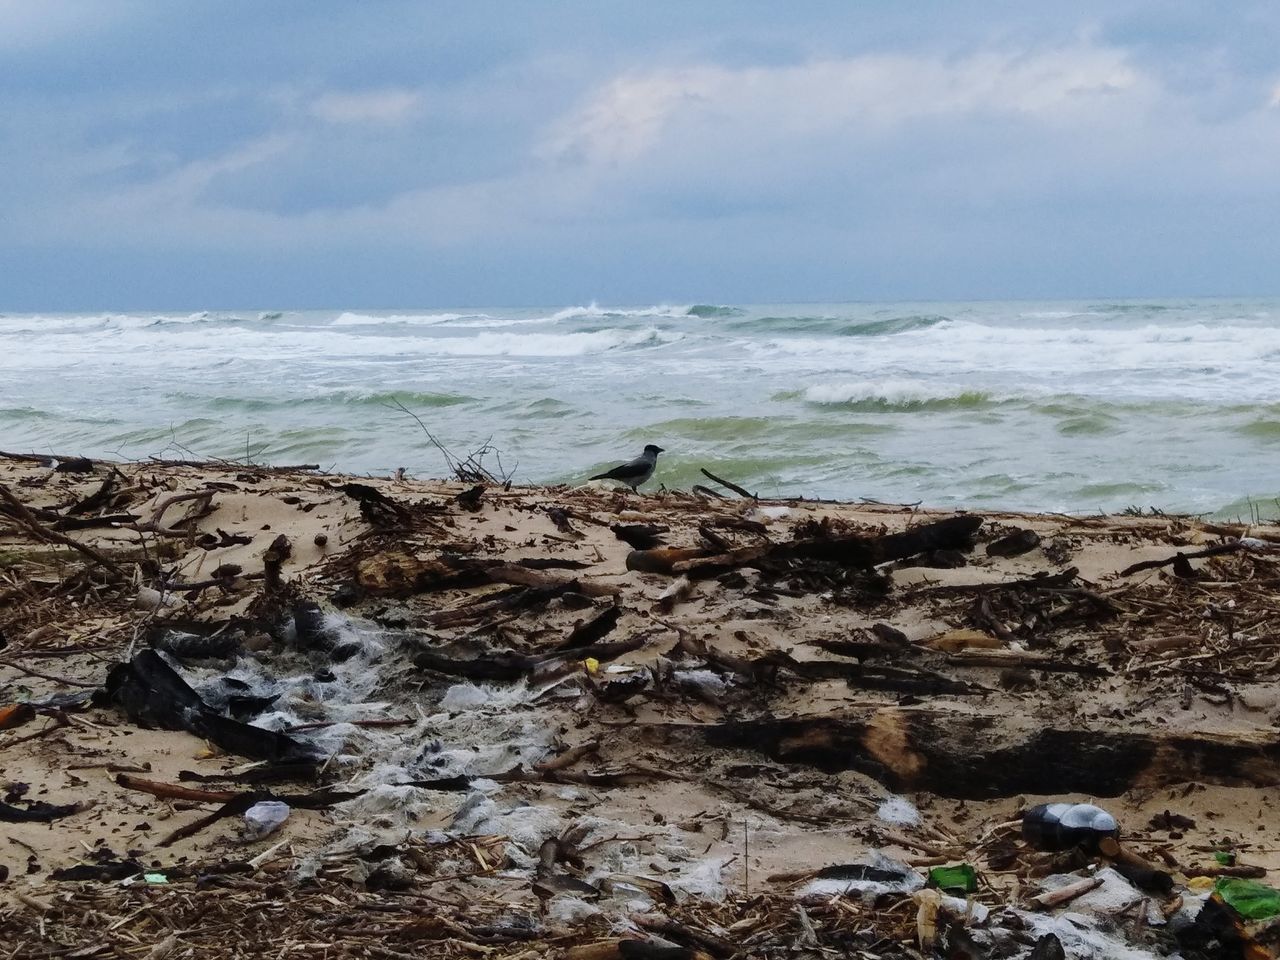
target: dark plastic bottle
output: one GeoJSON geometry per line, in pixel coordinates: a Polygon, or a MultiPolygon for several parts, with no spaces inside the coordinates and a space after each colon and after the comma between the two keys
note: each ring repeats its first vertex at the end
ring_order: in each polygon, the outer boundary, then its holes
{"type": "Polygon", "coordinates": [[[1039,850],[1056,851],[1081,847],[1095,852],[1100,842],[1107,838],[1118,839],[1119,827],[1113,816],[1104,810],[1091,804],[1051,803],[1038,805],[1025,811],[1022,820],[1022,836],[1027,843],[1039,850]]]}

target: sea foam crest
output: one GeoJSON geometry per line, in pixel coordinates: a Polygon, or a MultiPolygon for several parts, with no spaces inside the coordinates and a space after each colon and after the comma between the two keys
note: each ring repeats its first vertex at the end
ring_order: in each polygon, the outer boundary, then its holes
{"type": "Polygon", "coordinates": [[[903,378],[844,382],[812,385],[799,394],[804,401],[820,405],[904,409],[977,406],[997,400],[987,391],[964,386],[937,384],[926,381],[903,378]]]}
{"type": "Polygon", "coordinates": [[[332,326],[373,326],[387,323],[433,325],[453,322],[474,316],[484,316],[455,313],[398,314],[377,316],[352,312],[344,312],[332,321],[332,326]]]}
{"type": "Polygon", "coordinates": [[[681,333],[649,327],[635,330],[613,328],[601,330],[558,334],[548,333],[523,334],[517,333],[481,333],[475,336],[435,338],[419,342],[418,349],[423,352],[456,356],[568,357],[602,353],[614,350],[658,346],[684,339],[681,333]]]}
{"type": "Polygon", "coordinates": [[[646,317],[681,318],[690,316],[691,306],[655,305],[638,308],[615,308],[601,307],[593,300],[589,305],[568,307],[551,314],[548,319],[555,321],[564,321],[577,319],[646,317]]]}

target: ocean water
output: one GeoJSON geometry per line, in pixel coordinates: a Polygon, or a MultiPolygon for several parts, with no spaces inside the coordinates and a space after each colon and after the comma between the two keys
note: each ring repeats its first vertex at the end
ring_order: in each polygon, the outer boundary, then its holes
{"type": "Polygon", "coordinates": [[[244,458],[280,464],[307,462],[356,473],[444,476],[444,461],[416,422],[395,406],[409,407],[452,450],[463,453],[490,441],[518,482],[576,482],[654,442],[665,448],[654,484],[688,489],[704,466],[764,494],[1077,512],[1146,507],[1228,516],[1275,515],[1280,487],[1280,300],[1190,300],[1180,301],[1017,302],[599,306],[546,309],[0,315],[0,449],[139,459],[151,456],[244,458]]]}

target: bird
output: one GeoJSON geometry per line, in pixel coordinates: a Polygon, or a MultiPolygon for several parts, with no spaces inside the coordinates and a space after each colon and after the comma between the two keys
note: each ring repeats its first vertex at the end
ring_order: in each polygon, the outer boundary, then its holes
{"type": "Polygon", "coordinates": [[[589,478],[591,481],[605,479],[618,481],[631,487],[635,493],[638,486],[648,481],[654,472],[658,454],[663,453],[663,448],[650,444],[645,446],[642,454],[635,459],[615,467],[608,471],[589,478]]]}

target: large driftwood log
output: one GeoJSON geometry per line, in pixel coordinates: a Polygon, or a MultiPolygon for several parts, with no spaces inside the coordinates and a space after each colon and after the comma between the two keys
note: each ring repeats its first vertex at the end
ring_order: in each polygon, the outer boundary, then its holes
{"type": "Polygon", "coordinates": [[[825,561],[857,568],[865,568],[935,550],[965,548],[984,520],[979,516],[962,515],[924,524],[902,532],[875,537],[850,536],[803,538],[784,543],[757,545],[717,554],[702,550],[667,548],[649,551],[633,551],[627,558],[627,569],[649,572],[683,574],[692,579],[704,579],[754,564],[793,561],[825,561]]]}
{"type": "MultiPolygon", "coordinates": [[[[716,746],[756,750],[780,761],[814,766],[830,771],[855,770],[869,775],[895,791],[924,790],[941,796],[968,799],[1008,797],[1024,793],[1046,795],[1077,793],[1109,798],[1136,787],[1150,788],[1195,781],[1227,785],[1280,786],[1280,740],[1261,736],[1133,730],[1045,729],[1024,718],[932,710],[887,709],[866,717],[838,716],[793,717],[683,727],[679,728],[716,746]]],[[[673,732],[676,725],[655,728],[673,732]]]]}

